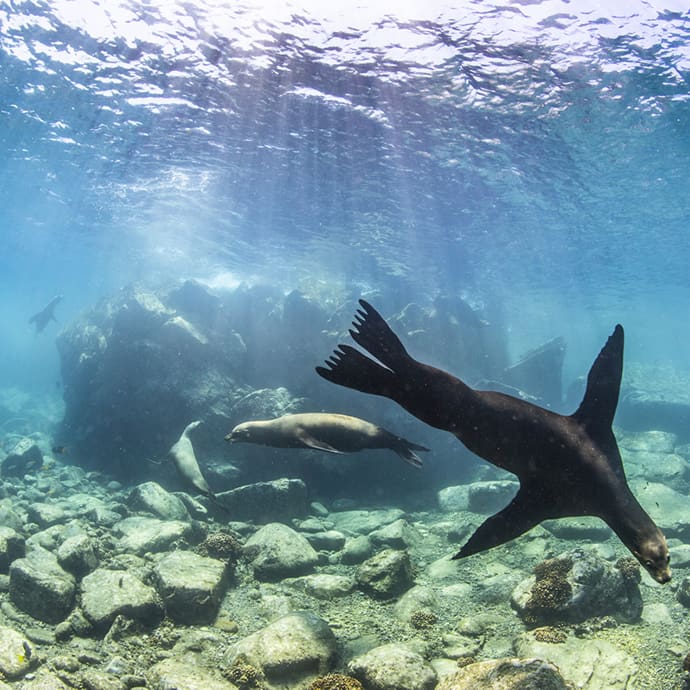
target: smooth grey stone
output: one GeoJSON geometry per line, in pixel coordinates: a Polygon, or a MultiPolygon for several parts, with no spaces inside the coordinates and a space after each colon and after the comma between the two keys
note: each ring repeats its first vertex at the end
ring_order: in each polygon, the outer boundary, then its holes
{"type": "Polygon", "coordinates": [[[155,552],[166,551],[175,542],[189,538],[193,532],[192,526],[188,523],[176,520],[172,521],[164,521],[156,518],[140,517],[135,517],[124,518],[113,527],[114,531],[122,535],[118,543],[119,548],[125,551],[136,554],[145,554],[155,552]]]}
{"type": "Polygon", "coordinates": [[[404,513],[401,509],[395,508],[390,509],[372,510],[351,510],[331,513],[329,517],[333,520],[337,529],[346,532],[354,534],[368,534],[389,524],[403,517],[404,513]]]}
{"type": "Polygon", "coordinates": [[[216,616],[227,582],[227,569],[226,564],[216,559],[205,557],[186,551],[177,551],[166,555],[157,564],[154,570],[157,588],[162,597],[167,615],[175,622],[184,625],[211,623],[216,616]]]}
{"type": "Polygon", "coordinates": [[[75,578],[62,568],[53,554],[43,549],[36,548],[25,557],[14,561],[10,566],[10,600],[20,609],[37,619],[50,623],[56,623],[64,619],[72,608],[75,592],[75,578]]]}
{"type": "Polygon", "coordinates": [[[261,669],[269,682],[284,685],[287,678],[291,678],[291,684],[296,687],[312,676],[327,673],[334,665],[336,654],[336,638],[326,622],[312,612],[290,613],[231,646],[225,660],[228,666],[240,657],[246,662],[261,669]]]}
{"type": "Polygon", "coordinates": [[[412,586],[413,582],[412,568],[408,552],[389,549],[385,549],[361,564],[357,570],[356,578],[359,586],[367,593],[377,598],[392,598],[401,594],[412,586]]]}
{"type": "Polygon", "coordinates": [[[164,612],[161,600],[154,588],[145,584],[131,572],[99,568],[83,578],[81,585],[81,606],[86,619],[101,632],[105,632],[119,614],[148,626],[156,625],[163,618],[164,612]]]}
{"type": "Polygon", "coordinates": [[[15,529],[5,526],[0,526],[0,573],[4,574],[8,573],[10,564],[15,560],[25,555],[25,540],[15,529]]]}
{"type": "Polygon", "coordinates": [[[347,668],[349,673],[362,682],[365,687],[374,690],[434,690],[437,683],[436,672],[424,659],[421,655],[398,643],[392,643],[379,646],[350,661],[347,668]]]}
{"type": "MultiPolygon", "coordinates": [[[[562,677],[574,687],[589,690],[598,690],[602,688],[609,690],[626,690],[630,688],[638,687],[637,678],[638,669],[634,659],[619,644],[615,645],[603,639],[591,639],[568,636],[564,643],[539,642],[529,633],[523,633],[514,642],[515,653],[526,658],[537,657],[553,664],[560,670],[562,677]]],[[[559,690],[566,686],[556,686],[559,690]]]]}
{"type": "Polygon", "coordinates": [[[260,579],[274,580],[306,574],[311,571],[318,562],[318,554],[304,536],[282,523],[271,523],[261,528],[245,542],[244,550],[250,557],[255,576],[260,579]]]}
{"type": "Polygon", "coordinates": [[[57,555],[58,561],[63,568],[77,577],[81,577],[92,571],[98,567],[98,559],[95,553],[93,541],[85,533],[67,538],[57,549],[57,555]]]}
{"type": "Polygon", "coordinates": [[[338,551],[342,549],[346,541],[346,537],[341,532],[334,530],[330,530],[312,534],[307,534],[306,537],[310,544],[318,551],[338,551]]]}
{"type": "Polygon", "coordinates": [[[300,479],[281,478],[272,481],[255,483],[238,487],[229,491],[216,494],[217,500],[227,511],[234,521],[251,521],[261,525],[277,521],[287,521],[293,518],[298,518],[306,515],[308,505],[306,484],[300,479]]]}
{"type": "Polygon", "coordinates": [[[147,512],[163,520],[190,520],[190,515],[184,503],[176,496],[167,491],[157,483],[152,480],[138,485],[129,493],[128,505],[133,511],[147,512]]]}
{"type": "Polygon", "coordinates": [[[341,562],[346,565],[353,565],[361,563],[367,559],[371,554],[373,550],[373,545],[369,537],[365,535],[359,535],[359,536],[348,538],[345,543],[341,555],[341,562]]]}

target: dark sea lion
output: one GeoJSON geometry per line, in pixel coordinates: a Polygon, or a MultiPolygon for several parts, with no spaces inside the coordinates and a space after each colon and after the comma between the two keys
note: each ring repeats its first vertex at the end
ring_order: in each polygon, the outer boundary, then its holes
{"type": "Polygon", "coordinates": [[[57,295],[41,310],[32,316],[29,320],[29,324],[34,324],[36,333],[42,332],[48,323],[52,320],[56,320],[54,314],[55,307],[64,298],[60,295],[57,295]]]}
{"type": "Polygon", "coordinates": [[[611,427],[617,404],[622,373],[624,333],[621,325],[617,326],[591,367],[584,398],[574,415],[564,416],[503,393],[474,390],[452,375],[413,359],[377,311],[363,299],[350,332],[354,340],[378,361],[347,345],[339,345],[324,367],[317,367],[317,372],[327,380],[356,390],[389,398],[429,425],[452,433],[473,453],[518,476],[521,488],[510,504],[481,525],[454,558],[465,557],[504,543],[519,536],[546,519],[591,515],[603,519],[655,580],[663,584],[671,579],[669,551],[663,534],[640,505],[628,487],[619,450],[611,427]]]}
{"type": "Polygon", "coordinates": [[[194,421],[185,428],[178,441],[170,448],[169,453],[177,470],[182,477],[188,484],[196,489],[202,494],[211,498],[215,497],[209,486],[200,469],[191,441],[189,437],[189,433],[198,427],[202,423],[199,421],[194,421]]]}
{"type": "Polygon", "coordinates": [[[362,419],[342,414],[326,413],[300,413],[287,415],[270,420],[250,421],[238,424],[224,439],[231,442],[245,442],[281,448],[306,448],[339,454],[356,452],[367,449],[391,449],[408,463],[418,467],[423,463],[414,451],[428,451],[426,447],[409,442],[383,428],[362,419]]]}

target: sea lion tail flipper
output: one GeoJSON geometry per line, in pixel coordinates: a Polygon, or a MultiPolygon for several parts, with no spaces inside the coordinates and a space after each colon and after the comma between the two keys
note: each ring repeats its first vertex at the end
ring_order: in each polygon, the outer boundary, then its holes
{"type": "Polygon", "coordinates": [[[330,382],[366,393],[390,397],[391,391],[396,388],[395,376],[392,371],[374,361],[353,347],[340,344],[325,363],[327,367],[316,367],[317,373],[330,382]]]}
{"type": "Polygon", "coordinates": [[[543,512],[535,501],[530,499],[529,495],[521,489],[508,506],[483,522],[461,549],[452,559],[457,559],[467,557],[503,544],[514,539],[528,531],[541,522],[545,517],[543,512]]]}
{"type": "Polygon", "coordinates": [[[619,323],[614,330],[592,365],[588,375],[586,392],[580,406],[573,416],[589,429],[590,433],[605,433],[610,432],[618,401],[623,365],[624,332],[622,327],[619,323]]]}
{"type": "Polygon", "coordinates": [[[361,309],[357,310],[353,323],[354,328],[349,331],[354,340],[374,357],[395,372],[411,358],[400,340],[376,309],[364,300],[360,298],[361,309]]]}
{"type": "Polygon", "coordinates": [[[405,439],[397,436],[391,447],[394,452],[405,461],[416,468],[422,467],[423,464],[422,459],[413,451],[429,451],[429,449],[421,445],[410,442],[405,439]]]}

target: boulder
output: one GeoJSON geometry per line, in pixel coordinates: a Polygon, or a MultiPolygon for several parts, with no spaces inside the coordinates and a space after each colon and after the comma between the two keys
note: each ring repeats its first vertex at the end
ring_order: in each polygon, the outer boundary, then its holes
{"type": "Polygon", "coordinates": [[[28,437],[24,437],[17,442],[10,450],[0,463],[0,476],[5,477],[21,477],[28,473],[39,469],[43,464],[43,455],[39,447],[34,440],[28,437]]]}
{"type": "Polygon", "coordinates": [[[408,552],[391,549],[385,549],[367,560],[358,567],[356,576],[357,582],[361,589],[374,597],[384,599],[396,597],[412,586],[413,578],[411,563],[408,552]]]}
{"type": "Polygon", "coordinates": [[[35,650],[33,646],[26,637],[11,627],[4,626],[0,626],[0,671],[3,679],[16,679],[23,676],[35,665],[36,659],[34,655],[35,650]]]}
{"type": "MultiPolygon", "coordinates": [[[[638,686],[637,679],[638,668],[632,656],[626,652],[622,645],[612,643],[602,639],[586,639],[571,637],[558,643],[537,641],[533,632],[519,636],[514,645],[516,653],[522,656],[537,657],[544,663],[548,662],[557,666],[563,678],[575,687],[585,690],[598,690],[602,688],[609,690],[625,690],[638,686]]],[[[535,690],[550,686],[535,685],[535,690]]],[[[557,685],[558,690],[565,686],[557,685]]]]}
{"type": "Polygon", "coordinates": [[[371,554],[373,550],[373,545],[369,537],[365,535],[358,535],[358,536],[347,539],[344,545],[341,555],[341,562],[346,565],[352,565],[361,563],[367,559],[371,554]]]}
{"type": "Polygon", "coordinates": [[[227,583],[227,571],[226,564],[218,560],[202,556],[186,551],[175,551],[163,557],[155,567],[156,586],[162,597],[167,615],[177,623],[185,625],[211,623],[215,617],[227,583]]]}
{"type": "Polygon", "coordinates": [[[539,658],[513,658],[484,661],[470,664],[452,674],[445,676],[436,687],[436,690],[499,690],[557,690],[569,690],[569,686],[562,677],[557,667],[539,658]]]}
{"type": "Polygon", "coordinates": [[[354,659],[348,664],[348,672],[360,681],[369,690],[434,690],[437,683],[436,673],[430,665],[417,653],[400,644],[394,643],[377,647],[354,659]]]}
{"type": "Polygon", "coordinates": [[[95,553],[93,540],[85,533],[67,538],[59,547],[57,551],[57,555],[58,561],[63,568],[77,577],[81,577],[94,570],[98,565],[98,559],[95,553]]]}
{"type": "Polygon", "coordinates": [[[531,626],[581,622],[591,617],[611,615],[621,621],[633,622],[639,619],[642,609],[642,600],[639,588],[640,568],[633,558],[620,559],[615,565],[600,558],[593,550],[573,549],[556,558],[546,560],[535,567],[535,574],[519,583],[512,593],[511,603],[525,623],[531,626]]]}
{"type": "Polygon", "coordinates": [[[39,620],[50,623],[58,623],[66,617],[72,608],[75,594],[75,578],[60,566],[54,554],[38,547],[28,553],[26,557],[14,560],[9,569],[9,585],[10,599],[18,608],[39,620]]]}
{"type": "Polygon", "coordinates": [[[34,503],[28,507],[28,519],[43,528],[49,527],[66,521],[67,517],[62,507],[58,505],[49,503],[34,503]]]}
{"type": "Polygon", "coordinates": [[[345,533],[360,534],[367,535],[388,525],[404,517],[404,513],[401,509],[395,508],[367,511],[369,510],[349,510],[331,513],[330,517],[334,522],[337,529],[345,533]]]}
{"type": "Polygon", "coordinates": [[[250,521],[260,524],[265,524],[270,522],[285,521],[306,515],[308,508],[308,502],[306,484],[300,479],[281,478],[271,481],[254,483],[216,494],[216,499],[226,510],[231,519],[237,521],[250,521]]]}
{"type": "Polygon", "coordinates": [[[24,556],[25,552],[25,541],[16,530],[10,527],[0,526],[0,573],[4,574],[8,573],[10,564],[15,560],[24,556]]]}
{"type": "Polygon", "coordinates": [[[154,518],[140,517],[130,517],[122,520],[114,526],[114,531],[122,535],[118,543],[119,548],[124,551],[137,554],[144,554],[155,552],[166,551],[173,543],[190,538],[193,532],[191,525],[185,522],[174,520],[165,521],[154,518]]]}
{"type": "Polygon", "coordinates": [[[81,607],[86,618],[98,631],[105,632],[119,614],[148,626],[154,626],[162,620],[164,613],[161,599],[153,588],[145,584],[132,572],[99,568],[83,578],[81,585],[81,607]]]}
{"type": "MultiPolygon", "coordinates": [[[[235,423],[246,420],[241,402],[252,389],[285,387],[290,390],[306,387],[303,372],[327,350],[326,310],[299,293],[287,295],[279,288],[242,286],[230,292],[218,293],[194,281],[184,281],[170,289],[148,290],[131,285],[92,308],[60,333],[57,340],[64,386],[65,414],[56,436],[73,439],[73,455],[93,465],[106,467],[129,478],[145,475],[148,468],[139,458],[162,458],[191,418],[205,421],[195,440],[195,450],[220,455],[228,419],[235,423]]],[[[263,406],[258,415],[265,418],[263,406]]]]}
{"type": "Polygon", "coordinates": [[[178,688],[186,690],[237,690],[238,686],[223,678],[219,672],[205,667],[201,655],[188,654],[179,658],[175,657],[164,659],[153,665],[147,674],[151,690],[168,690],[172,688],[178,688]]]}
{"type": "Polygon", "coordinates": [[[350,594],[353,590],[355,586],[354,578],[344,575],[322,573],[318,574],[306,576],[303,579],[305,590],[308,594],[319,599],[330,600],[350,594]]]}
{"type": "Polygon", "coordinates": [[[326,531],[307,534],[305,535],[310,544],[318,551],[340,551],[343,547],[345,545],[346,539],[345,535],[336,530],[328,530],[326,531]]]}
{"type": "Polygon", "coordinates": [[[289,527],[281,523],[271,523],[261,528],[245,542],[244,551],[250,559],[256,577],[265,580],[276,580],[305,574],[311,571],[318,562],[318,554],[309,543],[306,538],[289,527]]]}
{"type": "Polygon", "coordinates": [[[130,493],[128,499],[128,505],[134,511],[148,512],[158,518],[165,520],[189,520],[190,516],[188,511],[181,499],[167,491],[157,483],[152,480],[135,486],[130,493]]]}
{"type": "Polygon", "coordinates": [[[479,481],[468,485],[452,486],[441,489],[437,495],[440,509],[447,512],[465,511],[487,515],[494,514],[506,506],[514,496],[519,488],[519,483],[512,480],[492,480],[488,481],[479,481]]]}
{"type": "Polygon", "coordinates": [[[676,597],[679,602],[686,608],[690,608],[690,576],[685,576],[681,581],[676,592],[676,597]]]}
{"type": "Polygon", "coordinates": [[[370,533],[369,537],[375,546],[397,549],[406,549],[420,542],[421,537],[417,529],[410,525],[406,520],[401,518],[389,524],[370,533]]]}
{"type": "Polygon", "coordinates": [[[307,686],[306,680],[313,676],[326,673],[332,668],[336,654],[336,638],[326,622],[312,612],[296,612],[285,616],[231,646],[226,658],[226,663],[230,666],[240,659],[247,663],[260,669],[265,675],[268,681],[287,687],[307,686]]]}

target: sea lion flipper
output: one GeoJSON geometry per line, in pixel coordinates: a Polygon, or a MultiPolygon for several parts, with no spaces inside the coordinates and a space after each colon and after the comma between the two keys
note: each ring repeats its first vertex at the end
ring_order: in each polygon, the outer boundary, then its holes
{"type": "Polygon", "coordinates": [[[310,434],[303,430],[302,430],[297,434],[299,439],[306,447],[326,452],[337,454],[345,454],[326,442],[316,438],[310,434]]]}
{"type": "Polygon", "coordinates": [[[333,383],[366,393],[384,396],[390,396],[395,386],[395,378],[393,372],[363,354],[351,346],[341,344],[325,363],[327,367],[316,367],[316,371],[320,376],[333,383]]]}
{"type": "Polygon", "coordinates": [[[483,522],[457,554],[453,555],[453,559],[463,558],[489,549],[507,542],[525,533],[541,522],[544,518],[543,506],[539,506],[539,500],[530,500],[530,494],[521,488],[517,494],[508,506],[483,522]]]}
{"type": "Polygon", "coordinates": [[[590,433],[595,434],[610,431],[618,402],[623,366],[624,332],[622,326],[618,324],[595,360],[588,374],[586,391],[583,399],[578,409],[573,416],[589,429],[590,433]]]}
{"type": "Polygon", "coordinates": [[[400,340],[376,309],[364,300],[360,299],[361,308],[356,313],[353,323],[354,328],[349,331],[353,339],[379,361],[394,371],[403,363],[409,359],[409,355],[400,340]]]}

